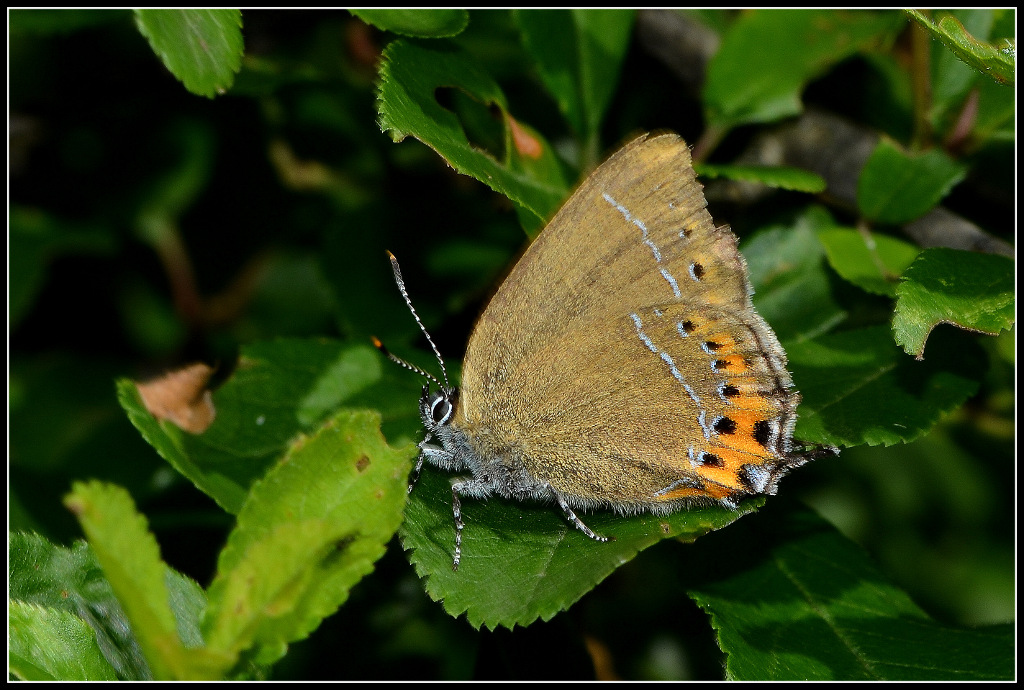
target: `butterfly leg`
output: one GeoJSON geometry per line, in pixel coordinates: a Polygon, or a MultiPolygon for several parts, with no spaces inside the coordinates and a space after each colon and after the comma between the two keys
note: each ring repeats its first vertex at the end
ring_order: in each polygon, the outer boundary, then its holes
{"type": "Polygon", "coordinates": [[[418,445],[421,451],[418,457],[417,462],[410,476],[407,490],[410,495],[415,485],[418,481],[424,462],[429,453],[429,450],[435,448],[427,443],[433,438],[428,432],[423,440],[418,445]]]}
{"type": "MultiPolygon", "coordinates": [[[[491,493],[491,483],[486,479],[473,478],[454,482],[452,486],[452,507],[456,530],[453,569],[457,571],[461,560],[462,533],[465,526],[461,513],[461,502],[458,494],[483,498],[491,493]]],[[[554,498],[570,523],[589,538],[599,542],[608,542],[615,538],[597,534],[584,523],[570,507],[560,493],[548,484],[533,484],[523,497],[540,498],[545,492],[554,498]]]]}
{"type": "Polygon", "coordinates": [[[575,513],[567,504],[561,494],[549,485],[549,489],[551,493],[555,498],[562,511],[571,524],[588,537],[599,542],[606,542],[614,538],[599,535],[592,531],[575,513]]]}
{"type": "Polygon", "coordinates": [[[458,496],[458,492],[465,482],[457,482],[452,485],[452,506],[456,530],[454,556],[453,563],[453,571],[457,571],[461,558],[461,550],[462,532],[465,525],[461,516],[461,503],[458,496]]]}
{"type": "Polygon", "coordinates": [[[411,494],[415,485],[418,481],[425,458],[425,456],[421,453],[413,470],[410,476],[407,488],[407,492],[411,494]]]}
{"type": "Polygon", "coordinates": [[[454,480],[452,484],[452,507],[456,530],[453,570],[458,570],[461,559],[461,553],[462,533],[465,526],[461,513],[461,502],[459,498],[459,494],[480,499],[484,499],[493,494],[493,485],[487,476],[454,480]]]}
{"type": "Polygon", "coordinates": [[[459,466],[457,458],[448,450],[440,446],[434,445],[429,443],[433,437],[428,433],[418,445],[420,452],[417,462],[410,476],[408,490],[410,494],[418,480],[425,461],[429,460],[433,464],[443,469],[451,469],[459,466]]]}

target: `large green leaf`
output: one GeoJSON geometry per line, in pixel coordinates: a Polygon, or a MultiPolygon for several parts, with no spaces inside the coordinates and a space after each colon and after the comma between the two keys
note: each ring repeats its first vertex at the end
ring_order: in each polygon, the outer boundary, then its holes
{"type": "Polygon", "coordinates": [[[722,535],[701,542],[690,549],[685,589],[710,616],[726,659],[726,677],[733,680],[989,680],[1013,678],[1014,634],[1010,624],[976,629],[953,628],[933,620],[875,568],[862,549],[838,533],[835,528],[809,511],[796,510],[780,501],[722,535]]]}
{"type": "Polygon", "coordinates": [[[980,374],[984,369],[982,355],[970,342],[960,339],[936,341],[932,356],[923,363],[910,359],[894,345],[887,326],[875,326],[823,335],[811,340],[786,344],[794,379],[807,401],[814,401],[813,406],[801,405],[796,437],[837,445],[887,445],[914,440],[928,432],[941,418],[961,405],[977,390],[980,374]]]}
{"type": "Polygon", "coordinates": [[[615,539],[604,543],[593,541],[569,523],[556,506],[516,502],[493,498],[485,502],[463,498],[461,511],[465,525],[462,538],[462,559],[457,571],[452,570],[455,535],[450,478],[434,468],[426,467],[412,494],[400,536],[419,575],[425,578],[426,592],[454,616],[464,613],[473,627],[525,626],[539,619],[548,620],[572,605],[621,565],[632,559],[638,552],[668,537],[691,541],[711,531],[722,528],[756,508],[763,499],[745,501],[738,512],[719,507],[682,511],[666,516],[641,515],[623,516],[607,511],[580,514],[581,519],[598,534],[615,539]]]}
{"type": "Polygon", "coordinates": [[[882,223],[899,224],[911,221],[923,215],[942,200],[966,175],[966,168],[941,151],[933,150],[915,154],[902,151],[892,141],[882,139],[865,165],[858,180],[857,195],[858,208],[865,217],[882,223]]]}
{"type": "Polygon", "coordinates": [[[876,233],[862,232],[849,228],[832,227],[819,230],[818,237],[827,252],[829,263],[836,272],[846,280],[871,293],[891,297],[895,296],[898,276],[908,267],[920,251],[918,247],[893,237],[876,233]]]}
{"type": "Polygon", "coordinates": [[[745,11],[723,36],[721,47],[710,63],[703,92],[705,111],[709,125],[723,130],[742,124],[774,121],[799,113],[801,109],[800,95],[805,85],[830,67],[857,51],[885,44],[893,38],[904,19],[895,13],[827,10],[762,10],[745,11]]]}
{"type": "Polygon", "coordinates": [[[908,353],[922,360],[926,341],[934,328],[942,323],[993,335],[1013,326],[1015,314],[1015,261],[1007,257],[941,248],[933,248],[924,251],[905,272],[896,290],[897,302],[893,324],[896,342],[908,353]]]}

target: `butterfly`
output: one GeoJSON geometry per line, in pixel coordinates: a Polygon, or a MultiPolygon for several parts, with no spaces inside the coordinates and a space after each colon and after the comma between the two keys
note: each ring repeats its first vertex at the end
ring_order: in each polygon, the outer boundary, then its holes
{"type": "Polygon", "coordinates": [[[606,508],[626,514],[648,511],[657,514],[714,502],[734,509],[744,496],[776,493],[779,479],[820,452],[795,449],[792,437],[800,395],[793,388],[784,351],[773,331],[753,307],[747,269],[733,233],[712,220],[685,141],[675,134],[641,135],[618,150],[582,183],[528,248],[495,293],[473,329],[463,363],[461,387],[451,386],[440,354],[412,306],[397,260],[390,256],[397,285],[441,364],[442,380],[378,347],[394,361],[425,376],[436,388],[424,385],[418,408],[426,431],[410,489],[425,463],[465,475],[452,482],[452,503],[456,529],[453,568],[460,564],[462,532],[461,498],[502,498],[554,502],[574,527],[596,541],[608,541],[585,524],[576,511],[606,508]]]}

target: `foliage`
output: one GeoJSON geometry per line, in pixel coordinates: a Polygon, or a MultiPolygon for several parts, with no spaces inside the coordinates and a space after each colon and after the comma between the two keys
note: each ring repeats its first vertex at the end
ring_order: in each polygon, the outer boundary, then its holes
{"type": "Polygon", "coordinates": [[[9,674],[19,679],[463,678],[1000,679],[1013,677],[1014,392],[1015,10],[934,12],[800,10],[743,12],[370,10],[331,12],[205,10],[9,11],[10,116],[9,291],[9,674]],[[394,284],[384,249],[398,254],[416,308],[454,370],[473,319],[507,266],[587,171],[632,134],[673,129],[690,142],[714,218],[740,234],[759,310],[782,340],[801,397],[798,439],[841,446],[839,459],[820,459],[786,477],[778,497],[657,517],[588,513],[588,525],[618,540],[594,545],[544,505],[464,501],[463,567],[450,570],[454,532],[448,476],[427,467],[411,495],[405,489],[419,439],[419,377],[384,360],[369,344],[374,334],[402,358],[433,371],[433,359],[394,284]],[[215,366],[212,386],[156,377],[159,408],[134,383],[198,360],[215,366]],[[213,425],[186,431],[164,409],[189,414],[208,404],[213,425]]]}

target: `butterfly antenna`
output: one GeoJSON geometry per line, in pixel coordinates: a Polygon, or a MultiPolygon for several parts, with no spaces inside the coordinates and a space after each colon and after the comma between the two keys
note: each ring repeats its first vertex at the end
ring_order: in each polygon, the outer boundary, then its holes
{"type": "MultiPolygon", "coordinates": [[[[397,259],[389,250],[388,255],[391,262],[396,283],[409,309],[431,347],[440,366],[444,380],[443,388],[448,389],[450,386],[444,362],[438,349],[416,311],[407,292],[397,259]]],[[[388,358],[406,368],[417,372],[435,382],[439,386],[443,386],[436,378],[424,370],[401,359],[387,351],[379,340],[373,338],[374,343],[388,358]]]]}
{"type": "Polygon", "coordinates": [[[406,361],[390,352],[377,337],[371,335],[371,340],[374,346],[385,356],[392,361],[405,368],[419,374],[432,381],[440,387],[444,387],[433,375],[417,366],[406,361]]]}

